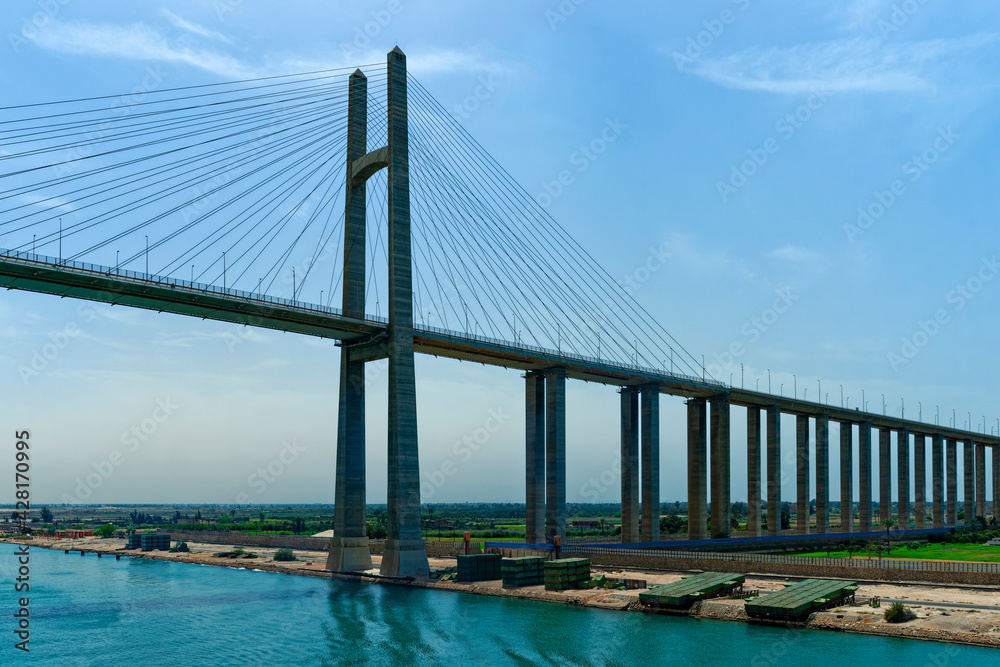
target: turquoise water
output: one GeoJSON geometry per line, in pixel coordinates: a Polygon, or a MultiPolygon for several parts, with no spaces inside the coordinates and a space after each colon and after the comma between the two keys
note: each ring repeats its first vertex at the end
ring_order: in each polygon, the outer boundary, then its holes
{"type": "Polygon", "coordinates": [[[0,544],[0,665],[317,665],[671,665],[797,665],[894,664],[974,667],[999,664],[1000,652],[987,649],[816,631],[792,631],[744,624],[574,608],[560,605],[212,567],[136,559],[97,558],[40,549],[31,549],[31,654],[15,650],[12,613],[16,608],[14,547],[0,544]]]}

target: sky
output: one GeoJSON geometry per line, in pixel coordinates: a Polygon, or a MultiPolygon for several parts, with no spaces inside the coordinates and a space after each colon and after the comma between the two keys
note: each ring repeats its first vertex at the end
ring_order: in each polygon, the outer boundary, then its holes
{"type": "MultiPolygon", "coordinates": [[[[91,3],[7,1],[0,10],[0,86],[5,106],[128,93],[154,73],[163,86],[179,87],[381,62],[396,44],[407,53],[409,70],[543,207],[720,381],[802,397],[859,406],[914,418],[995,430],[999,286],[996,234],[997,81],[1000,24],[994,3],[860,0],[837,3],[728,0],[694,3],[611,3],[589,0],[494,3],[381,1],[272,3],[253,1],[91,3]]],[[[13,479],[15,430],[32,432],[32,497],[36,503],[264,503],[333,502],[339,350],[331,341],[9,290],[0,297],[0,417],[11,445],[0,459],[0,475],[13,479]]],[[[416,365],[423,502],[524,501],[524,387],[519,372],[418,356],[416,365]]],[[[567,500],[618,501],[619,402],[614,387],[567,383],[567,500]]],[[[681,397],[661,398],[661,499],[686,499],[685,410],[681,397]]],[[[368,502],[385,500],[385,362],[370,368],[367,419],[368,502]]],[[[746,500],[745,409],[732,409],[733,500],[746,500]]],[[[831,488],[838,489],[839,467],[834,456],[831,488]]],[[[791,420],[784,427],[789,451],[794,431],[791,420]]],[[[784,484],[785,499],[794,500],[794,484],[784,484]]],[[[782,468],[794,480],[793,457],[782,468]]]]}

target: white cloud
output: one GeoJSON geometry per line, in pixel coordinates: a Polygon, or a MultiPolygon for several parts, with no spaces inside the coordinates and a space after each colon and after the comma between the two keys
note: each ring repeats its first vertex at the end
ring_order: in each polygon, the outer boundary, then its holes
{"type": "Polygon", "coordinates": [[[190,32],[207,39],[213,39],[227,43],[231,43],[230,39],[224,35],[216,31],[211,30],[200,25],[186,20],[164,8],[165,9],[161,9],[161,14],[167,18],[174,26],[190,32]]]}
{"type": "Polygon", "coordinates": [[[789,244],[771,251],[767,256],[768,258],[777,259],[798,263],[818,263],[824,260],[820,254],[805,248],[789,244]]]}
{"type": "Polygon", "coordinates": [[[44,31],[40,31],[34,42],[41,47],[64,53],[100,57],[182,63],[223,76],[236,79],[253,78],[259,74],[254,69],[223,53],[173,44],[161,33],[141,22],[126,25],[96,24],[84,22],[66,22],[52,21],[44,31]]]}
{"type": "Polygon", "coordinates": [[[844,26],[848,30],[854,30],[871,26],[889,9],[895,0],[851,0],[841,10],[844,26]]]}
{"type": "Polygon", "coordinates": [[[899,44],[887,44],[875,39],[856,38],[765,49],[756,47],[718,58],[687,62],[686,71],[728,88],[783,93],[807,93],[818,86],[834,92],[848,91],[897,92],[932,91],[953,72],[951,64],[953,57],[967,51],[980,49],[994,40],[994,35],[978,34],[952,39],[939,39],[899,44]]]}
{"type": "Polygon", "coordinates": [[[47,197],[38,194],[28,193],[20,196],[21,200],[28,204],[36,205],[40,207],[57,210],[69,213],[76,210],[72,204],[57,196],[47,197]]]}

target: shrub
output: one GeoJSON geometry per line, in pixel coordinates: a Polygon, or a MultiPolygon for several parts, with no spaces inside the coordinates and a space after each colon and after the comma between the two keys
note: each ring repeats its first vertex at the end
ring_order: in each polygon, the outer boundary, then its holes
{"type": "Polygon", "coordinates": [[[912,611],[908,609],[900,602],[894,602],[884,613],[884,617],[887,622],[892,623],[902,623],[913,619],[917,616],[912,611]]]}
{"type": "Polygon", "coordinates": [[[172,552],[191,552],[186,542],[178,542],[174,547],[169,550],[172,552]]]}
{"type": "Polygon", "coordinates": [[[273,561],[293,561],[297,560],[291,549],[280,549],[276,551],[273,561]]]}

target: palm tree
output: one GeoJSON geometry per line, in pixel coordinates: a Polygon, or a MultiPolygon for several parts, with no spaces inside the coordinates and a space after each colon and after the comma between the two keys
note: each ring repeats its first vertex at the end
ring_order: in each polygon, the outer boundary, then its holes
{"type": "Polygon", "coordinates": [[[895,527],[898,525],[898,521],[896,518],[889,516],[885,522],[885,526],[887,535],[887,555],[890,551],[889,545],[891,541],[890,534],[890,529],[895,527]]]}

